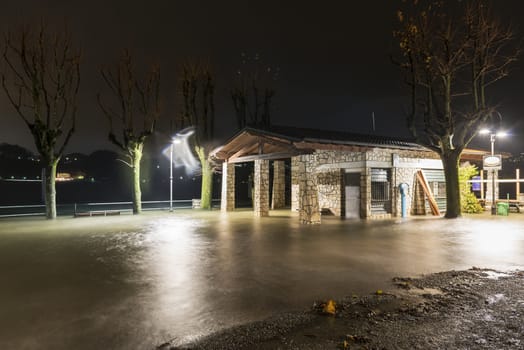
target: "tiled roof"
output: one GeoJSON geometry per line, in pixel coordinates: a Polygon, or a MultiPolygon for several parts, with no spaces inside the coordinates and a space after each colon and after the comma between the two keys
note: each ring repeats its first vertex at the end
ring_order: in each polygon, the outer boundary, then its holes
{"type": "MultiPolygon", "coordinates": [[[[378,148],[402,149],[420,152],[432,152],[431,150],[416,143],[412,139],[375,135],[369,135],[345,132],[283,126],[273,126],[268,129],[260,129],[249,127],[244,128],[225,143],[211,152],[213,158],[231,161],[235,159],[238,161],[262,156],[267,159],[271,156],[284,158],[299,154],[323,149],[328,150],[347,150],[378,148]]],[[[462,160],[481,160],[483,155],[489,152],[478,150],[464,149],[461,156],[462,160]]]]}
{"type": "Polygon", "coordinates": [[[345,132],[341,131],[332,131],[316,129],[302,128],[283,126],[273,126],[268,129],[263,130],[248,128],[244,130],[255,133],[270,134],[296,142],[310,142],[332,144],[361,145],[370,146],[397,147],[419,149],[423,148],[412,140],[410,140],[394,137],[375,135],[369,135],[345,132]]]}

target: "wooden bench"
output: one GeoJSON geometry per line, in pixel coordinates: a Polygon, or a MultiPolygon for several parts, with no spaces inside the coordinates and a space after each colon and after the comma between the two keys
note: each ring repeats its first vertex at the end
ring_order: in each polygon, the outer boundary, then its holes
{"type": "Polygon", "coordinates": [[[517,200],[500,200],[496,202],[499,203],[508,203],[509,205],[509,209],[513,209],[512,208],[516,210],[516,212],[520,213],[520,210],[521,202],[517,200]]]}

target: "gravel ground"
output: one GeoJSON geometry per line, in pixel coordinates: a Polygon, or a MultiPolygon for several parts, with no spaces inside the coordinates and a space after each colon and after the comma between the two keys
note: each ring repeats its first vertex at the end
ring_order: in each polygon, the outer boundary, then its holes
{"type": "Polygon", "coordinates": [[[266,320],[228,329],[201,339],[194,343],[175,346],[168,343],[157,346],[158,350],[221,349],[301,349],[466,349],[524,349],[524,272],[512,272],[504,273],[491,270],[473,268],[467,271],[451,271],[433,274],[417,278],[393,278],[391,290],[381,291],[365,296],[349,296],[336,302],[336,312],[332,314],[326,312],[326,301],[316,301],[310,310],[299,313],[282,314],[266,320]]]}

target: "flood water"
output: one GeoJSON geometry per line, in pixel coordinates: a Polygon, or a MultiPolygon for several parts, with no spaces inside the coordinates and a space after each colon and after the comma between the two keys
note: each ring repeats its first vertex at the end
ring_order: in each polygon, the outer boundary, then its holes
{"type": "Polygon", "coordinates": [[[391,277],[413,275],[475,266],[507,270],[524,266],[524,214],[514,214],[507,217],[471,217],[454,220],[424,219],[373,221],[345,221],[332,217],[323,218],[322,225],[310,226],[300,225],[296,216],[287,211],[273,213],[273,217],[257,219],[249,211],[226,214],[186,210],[173,213],[149,213],[139,217],[132,216],[61,219],[51,222],[40,219],[13,219],[0,221],[0,349],[149,349],[174,338],[180,343],[239,323],[262,319],[278,312],[308,308],[315,299],[337,298],[355,293],[360,294],[388,288],[391,277]]]}

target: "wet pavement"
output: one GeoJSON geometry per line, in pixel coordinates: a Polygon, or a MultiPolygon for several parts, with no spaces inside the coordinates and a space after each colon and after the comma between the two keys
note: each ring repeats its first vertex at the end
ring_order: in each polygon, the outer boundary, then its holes
{"type": "Polygon", "coordinates": [[[508,217],[472,216],[454,220],[426,218],[420,219],[373,221],[346,221],[333,217],[324,217],[322,225],[310,226],[300,225],[296,216],[288,211],[272,212],[272,217],[257,219],[247,210],[224,215],[218,212],[182,211],[172,213],[148,213],[139,217],[132,216],[61,219],[51,222],[40,219],[0,220],[0,349],[150,349],[174,338],[181,343],[239,323],[262,319],[279,312],[308,308],[315,299],[339,298],[345,295],[360,294],[388,287],[391,277],[415,275],[455,269],[466,269],[474,266],[508,271],[524,266],[524,214],[513,214],[508,217]]]}

